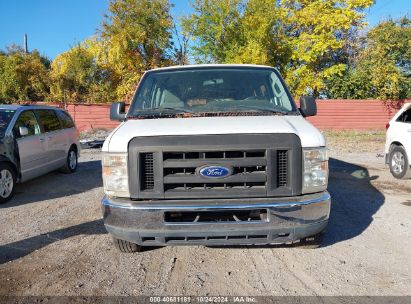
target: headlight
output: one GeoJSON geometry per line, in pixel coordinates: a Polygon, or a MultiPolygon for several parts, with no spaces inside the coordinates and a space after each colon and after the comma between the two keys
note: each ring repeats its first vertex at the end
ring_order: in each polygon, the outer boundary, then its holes
{"type": "Polygon", "coordinates": [[[328,182],[328,177],[329,173],[328,168],[328,154],[327,149],[322,147],[323,148],[315,148],[303,149],[303,186],[302,193],[312,193],[326,190],[328,182]]]}
{"type": "Polygon", "coordinates": [[[128,181],[127,160],[127,154],[123,153],[103,153],[102,158],[102,170],[104,190],[106,195],[110,196],[121,197],[130,197],[128,181]]]}

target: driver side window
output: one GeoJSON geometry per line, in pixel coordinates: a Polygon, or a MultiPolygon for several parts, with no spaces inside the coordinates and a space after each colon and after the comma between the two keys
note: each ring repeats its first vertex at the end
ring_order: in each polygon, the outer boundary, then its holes
{"type": "Polygon", "coordinates": [[[17,120],[15,125],[13,129],[14,134],[16,138],[20,138],[23,136],[21,136],[19,131],[19,127],[25,127],[28,129],[28,133],[29,134],[24,137],[35,135],[37,135],[41,133],[40,127],[36,118],[35,114],[31,111],[26,111],[22,112],[17,120]]]}

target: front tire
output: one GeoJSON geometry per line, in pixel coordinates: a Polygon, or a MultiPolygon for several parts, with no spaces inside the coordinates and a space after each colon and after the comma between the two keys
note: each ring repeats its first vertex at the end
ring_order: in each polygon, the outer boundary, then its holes
{"type": "Polygon", "coordinates": [[[411,172],[410,163],[408,159],[407,154],[403,146],[394,146],[391,150],[389,156],[389,163],[390,171],[393,176],[398,179],[406,179],[411,178],[411,172]]]}
{"type": "Polygon", "coordinates": [[[72,146],[69,151],[66,159],[66,163],[64,167],[60,170],[64,173],[73,173],[77,170],[78,162],[78,157],[77,150],[76,148],[72,146]]]}
{"type": "Polygon", "coordinates": [[[117,249],[121,252],[123,253],[127,253],[142,252],[143,250],[142,246],[139,245],[131,242],[119,239],[113,237],[113,243],[116,248],[117,249]]]}
{"type": "Polygon", "coordinates": [[[13,196],[15,191],[16,179],[16,173],[13,167],[7,163],[2,162],[1,164],[0,162],[0,204],[5,203],[11,200],[13,196]]]}

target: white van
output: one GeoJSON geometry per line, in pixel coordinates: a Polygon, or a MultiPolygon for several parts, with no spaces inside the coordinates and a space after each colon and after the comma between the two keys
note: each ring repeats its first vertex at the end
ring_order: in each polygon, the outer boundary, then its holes
{"type": "Polygon", "coordinates": [[[327,191],[328,175],[328,158],[324,136],[303,117],[316,115],[316,103],[312,97],[302,97],[299,110],[277,69],[266,66],[244,65],[195,65],[155,69],[144,73],[126,115],[124,103],[113,103],[110,118],[123,121],[108,137],[103,146],[103,176],[105,196],[102,201],[105,227],[113,237],[115,246],[123,252],[141,251],[142,246],[185,245],[242,245],[284,243],[318,239],[328,222],[330,210],[330,196],[327,191]]]}

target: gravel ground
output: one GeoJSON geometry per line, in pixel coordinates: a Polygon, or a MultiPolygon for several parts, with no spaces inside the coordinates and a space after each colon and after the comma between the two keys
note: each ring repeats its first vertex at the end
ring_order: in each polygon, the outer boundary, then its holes
{"type": "Polygon", "coordinates": [[[383,139],[381,135],[358,137],[326,133],[329,140],[331,158],[330,163],[331,173],[329,189],[333,199],[330,223],[322,247],[317,249],[306,249],[289,246],[278,246],[231,248],[212,248],[200,246],[180,247],[167,247],[148,250],[139,254],[121,254],[114,249],[101,221],[100,200],[103,195],[100,164],[100,154],[98,150],[83,150],[77,173],[70,175],[53,173],[18,186],[17,193],[12,201],[0,207],[0,295],[31,295],[38,296],[71,295],[93,296],[98,295],[279,295],[411,295],[411,181],[398,181],[393,179],[383,161],[383,139]]]}

